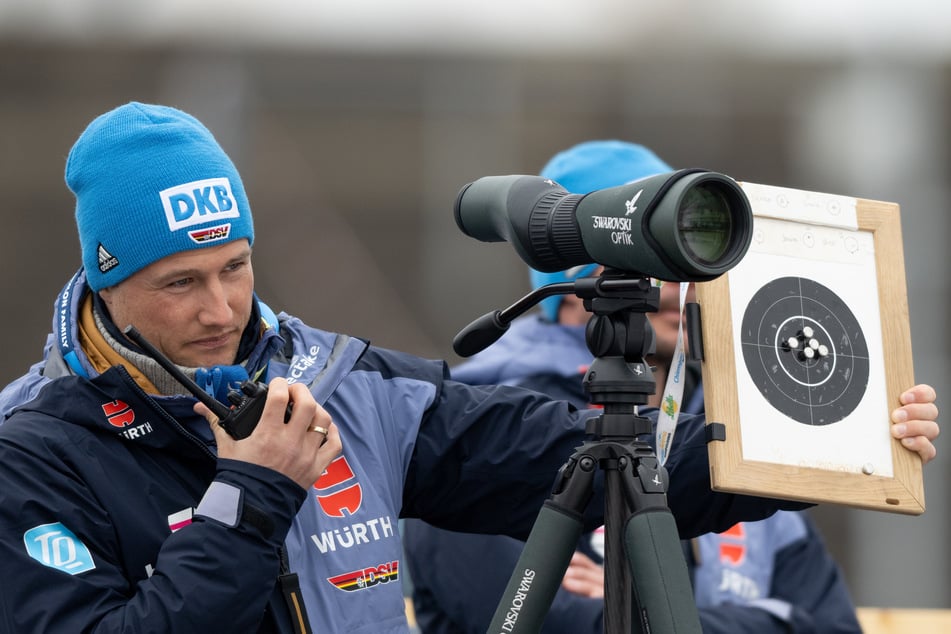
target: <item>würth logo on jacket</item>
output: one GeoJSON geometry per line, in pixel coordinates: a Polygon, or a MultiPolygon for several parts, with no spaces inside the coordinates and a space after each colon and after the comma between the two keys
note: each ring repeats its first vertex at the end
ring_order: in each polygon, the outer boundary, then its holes
{"type": "Polygon", "coordinates": [[[145,435],[152,431],[152,425],[147,421],[139,425],[131,426],[136,418],[134,410],[127,404],[119,399],[101,404],[101,408],[109,424],[122,430],[119,434],[129,439],[135,439],[145,435]]]}
{"type": "Polygon", "coordinates": [[[339,589],[349,592],[370,588],[379,584],[398,580],[398,573],[399,561],[392,562],[362,569],[328,578],[329,582],[339,589]]]}
{"type": "Polygon", "coordinates": [[[743,523],[738,523],[720,534],[722,538],[720,542],[719,549],[721,563],[737,566],[743,563],[746,556],[746,532],[743,523]]]}
{"type": "Polygon", "coordinates": [[[135,412],[124,402],[119,400],[115,400],[110,402],[102,404],[102,410],[106,416],[108,422],[115,427],[124,428],[132,424],[135,419],[135,412]]]}
{"type": "Polygon", "coordinates": [[[362,501],[362,489],[351,467],[344,456],[338,456],[327,468],[314,485],[317,492],[316,497],[321,508],[326,515],[337,518],[354,515],[360,508],[362,501]]]}

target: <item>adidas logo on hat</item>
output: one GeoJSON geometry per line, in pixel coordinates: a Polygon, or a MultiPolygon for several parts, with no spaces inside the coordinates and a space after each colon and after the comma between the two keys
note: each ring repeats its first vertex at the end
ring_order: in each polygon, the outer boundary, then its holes
{"type": "Polygon", "coordinates": [[[107,272],[118,264],[118,259],[111,255],[102,244],[98,244],[98,268],[103,273],[107,272]]]}

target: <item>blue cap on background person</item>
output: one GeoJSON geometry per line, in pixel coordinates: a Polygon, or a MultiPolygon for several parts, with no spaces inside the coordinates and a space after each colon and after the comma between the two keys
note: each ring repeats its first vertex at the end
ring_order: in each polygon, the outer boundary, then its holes
{"type": "Polygon", "coordinates": [[[191,115],[171,107],[130,102],[94,119],[76,141],[66,161],[65,181],[76,198],[75,214],[88,284],[95,291],[117,284],[144,267],[171,254],[243,239],[253,243],[254,231],[250,207],[238,170],[207,128],[191,115]]]}
{"type": "MultiPolygon", "coordinates": [[[[585,194],[598,190],[623,185],[632,181],[674,170],[645,146],[617,140],[595,140],[581,143],[555,155],[541,170],[540,175],[556,182],[571,194],[585,194]]],[[[590,275],[596,270],[598,264],[592,264],[552,273],[545,273],[530,269],[532,289],[553,283],[569,281],[590,275]]],[[[556,295],[544,299],[540,304],[543,316],[549,321],[556,322],[562,296],[556,295]]]]}

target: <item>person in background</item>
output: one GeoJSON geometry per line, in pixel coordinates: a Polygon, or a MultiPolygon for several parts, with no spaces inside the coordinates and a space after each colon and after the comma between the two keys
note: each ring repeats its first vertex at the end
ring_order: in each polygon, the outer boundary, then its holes
{"type": "MultiPolygon", "coordinates": [[[[780,511],[763,521],[738,523],[722,533],[708,533],[683,543],[703,631],[708,634],[831,633],[861,632],[854,606],[840,570],[806,512],[780,511]]],[[[504,536],[475,535],[442,530],[411,519],[404,530],[404,542],[414,587],[414,609],[423,634],[453,634],[485,632],[524,544],[504,536]]],[[[519,318],[498,342],[451,370],[454,379],[474,384],[503,383],[522,386],[566,398],[583,408],[589,403],[581,381],[593,357],[585,342],[585,328],[590,314],[575,295],[555,295],[542,300],[539,314],[519,318]]],[[[557,154],[540,173],[571,192],[582,194],[673,170],[650,150],[639,145],[614,140],[586,142],[557,154]]],[[[585,535],[571,561],[541,631],[545,634],[600,634],[603,630],[603,534],[600,529],[585,535]]],[[[654,369],[657,391],[649,397],[648,406],[659,406],[669,370],[679,349],[677,343],[682,310],[678,283],[662,284],[658,312],[648,314],[655,333],[655,352],[647,358],[654,369]]],[[[704,411],[700,363],[686,360],[681,413],[696,414],[704,411]]],[[[533,288],[598,273],[593,265],[552,274],[530,270],[533,288]]],[[[691,284],[686,299],[692,301],[693,288],[691,284]]]]}

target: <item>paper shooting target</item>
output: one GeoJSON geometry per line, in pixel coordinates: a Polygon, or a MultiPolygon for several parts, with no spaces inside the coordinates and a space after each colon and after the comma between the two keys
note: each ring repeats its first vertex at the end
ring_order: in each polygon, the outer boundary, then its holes
{"type": "Polygon", "coordinates": [[[768,282],[757,291],[747,305],[742,320],[741,347],[746,368],[755,386],[771,406],[799,423],[816,426],[833,424],[847,417],[862,401],[868,385],[870,367],[868,346],[860,324],[843,300],[826,286],[809,279],[798,277],[783,277],[768,282]]]}
{"type": "Polygon", "coordinates": [[[892,437],[890,414],[905,387],[915,385],[898,204],[742,182],[755,218],[750,249],[738,266],[718,278],[696,284],[696,298],[702,312],[702,361],[711,487],[717,491],[818,503],[833,503],[860,508],[915,515],[925,510],[921,460],[892,437]]]}

